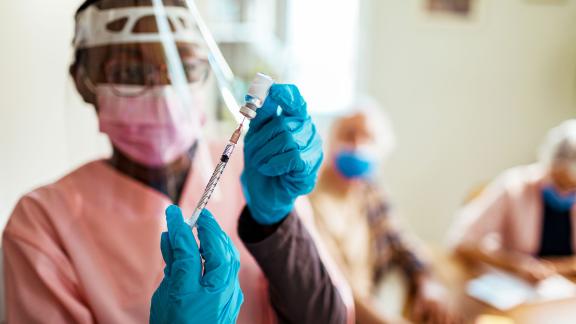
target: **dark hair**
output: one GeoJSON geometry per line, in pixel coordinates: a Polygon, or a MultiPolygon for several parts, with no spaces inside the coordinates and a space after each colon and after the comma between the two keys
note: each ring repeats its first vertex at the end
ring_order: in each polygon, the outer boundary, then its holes
{"type": "Polygon", "coordinates": [[[98,0],[85,0],[80,6],[77,10],[75,14],[76,15],[80,14],[82,11],[86,10],[89,6],[93,5],[98,2],[100,1],[98,0]]]}

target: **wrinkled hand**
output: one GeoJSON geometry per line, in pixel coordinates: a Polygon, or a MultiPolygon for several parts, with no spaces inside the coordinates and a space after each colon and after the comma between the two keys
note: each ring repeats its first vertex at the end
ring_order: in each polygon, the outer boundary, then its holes
{"type": "Polygon", "coordinates": [[[241,177],[242,186],[248,207],[255,221],[261,224],[266,225],[277,223],[286,217],[292,209],[297,196],[308,194],[315,186],[318,170],[321,164],[323,157],[321,140],[316,128],[307,112],[307,106],[296,86],[276,84],[271,87],[264,105],[258,111],[257,115],[250,123],[250,128],[245,137],[244,152],[244,170],[241,177]]]}
{"type": "Polygon", "coordinates": [[[576,275],[576,257],[554,257],[544,260],[553,267],[556,273],[562,275],[571,277],[576,275]]]}
{"type": "Polygon", "coordinates": [[[164,278],[152,297],[150,316],[150,323],[232,323],[236,321],[243,300],[243,296],[238,279],[238,273],[240,264],[238,252],[227,235],[222,230],[209,211],[203,210],[197,223],[198,235],[201,247],[199,249],[190,227],[185,223],[180,210],[177,206],[173,205],[167,208],[166,213],[168,231],[161,234],[161,250],[166,265],[164,271],[164,278]],[[204,271],[202,271],[202,258],[204,262],[204,271]]]}
{"type": "Polygon", "coordinates": [[[448,303],[448,297],[445,288],[438,282],[428,277],[426,277],[421,279],[416,290],[414,298],[414,302],[411,309],[411,318],[416,323],[450,324],[456,324],[463,323],[463,319],[451,309],[448,303]]]}
{"type": "Polygon", "coordinates": [[[540,260],[532,257],[526,257],[521,259],[514,262],[513,267],[513,271],[517,273],[521,277],[530,282],[535,283],[539,281],[547,278],[553,275],[558,274],[553,264],[549,262],[544,260],[540,260]]]}

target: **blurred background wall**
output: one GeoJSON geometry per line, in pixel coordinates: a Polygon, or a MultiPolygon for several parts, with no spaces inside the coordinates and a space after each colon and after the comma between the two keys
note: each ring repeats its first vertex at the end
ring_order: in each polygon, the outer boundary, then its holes
{"type": "Polygon", "coordinates": [[[455,212],[469,191],[494,177],[502,170],[515,165],[529,163],[536,159],[537,149],[547,130],[565,119],[576,116],[576,1],[477,0],[469,18],[429,15],[420,0],[373,0],[361,3],[361,14],[360,89],[372,95],[384,105],[389,114],[397,134],[398,147],[385,168],[385,180],[388,184],[396,210],[416,233],[426,240],[441,242],[455,212]]]}
{"type": "MultiPolygon", "coordinates": [[[[469,190],[493,177],[504,168],[534,160],[537,146],[546,130],[566,118],[576,115],[576,0],[478,0],[469,18],[433,16],[426,12],[423,0],[359,0],[357,75],[346,75],[350,70],[334,63],[333,72],[327,74],[315,85],[308,86],[303,93],[336,93],[327,89],[335,78],[359,79],[358,91],[372,95],[382,103],[394,123],[399,145],[385,169],[385,178],[397,210],[409,227],[426,240],[440,243],[455,211],[469,190]]],[[[39,0],[0,2],[0,43],[3,49],[0,61],[0,216],[1,229],[19,196],[37,186],[55,180],[81,163],[109,152],[106,139],[98,133],[94,111],[81,103],[68,79],[67,68],[71,58],[70,44],[73,30],[73,14],[81,0],[60,0],[57,4],[39,0]]],[[[317,48],[328,48],[327,56],[336,57],[339,38],[332,35],[322,38],[322,33],[310,33],[317,36],[317,48]],[[326,45],[328,37],[333,47],[326,45]]],[[[325,9],[313,16],[308,11],[309,30],[322,23],[321,15],[330,15],[330,5],[340,5],[338,1],[326,1],[325,9]]],[[[318,57],[317,50],[308,39],[303,47],[318,57]]],[[[296,23],[303,21],[297,12],[292,12],[292,20],[296,23]]],[[[322,107],[321,114],[329,113],[329,107],[322,107]]],[[[291,10],[307,6],[294,5],[291,10]]],[[[321,30],[331,31],[323,24],[321,30]]]]}
{"type": "Polygon", "coordinates": [[[0,61],[0,140],[0,227],[3,228],[8,216],[17,200],[22,194],[40,185],[56,179],[73,167],[93,156],[106,147],[105,139],[98,136],[94,112],[76,102],[78,109],[71,109],[71,101],[80,100],[70,93],[73,89],[66,72],[71,59],[71,43],[73,31],[73,14],[81,1],[67,0],[49,2],[38,0],[28,1],[0,1],[0,42],[2,49],[0,61]],[[76,123],[74,129],[79,129],[78,133],[71,136],[70,121],[76,123]]]}

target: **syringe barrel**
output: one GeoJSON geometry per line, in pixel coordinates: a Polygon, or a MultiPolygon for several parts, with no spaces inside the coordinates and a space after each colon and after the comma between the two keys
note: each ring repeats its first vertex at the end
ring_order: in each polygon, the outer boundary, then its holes
{"type": "Polygon", "coordinates": [[[201,212],[206,206],[213,193],[218,182],[233,152],[235,147],[235,143],[230,142],[226,146],[221,156],[220,161],[217,165],[210,178],[208,182],[192,216],[186,220],[187,224],[194,227],[199,216],[201,212]]]}
{"type": "Polygon", "coordinates": [[[196,224],[197,219],[201,212],[206,206],[218,182],[221,175],[222,174],[227,163],[225,162],[219,162],[214,171],[197,205],[194,213],[186,222],[193,228],[196,224]]]}
{"type": "Polygon", "coordinates": [[[228,161],[234,150],[235,146],[235,144],[233,143],[228,143],[225,148],[222,154],[221,158],[221,162],[228,162],[228,161]]]}

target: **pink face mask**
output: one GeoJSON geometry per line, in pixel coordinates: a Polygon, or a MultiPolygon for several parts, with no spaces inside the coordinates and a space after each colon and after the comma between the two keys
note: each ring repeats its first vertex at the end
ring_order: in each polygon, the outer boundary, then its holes
{"type": "Polygon", "coordinates": [[[198,137],[200,121],[199,113],[203,103],[200,95],[190,94],[190,107],[185,107],[183,101],[172,86],[156,86],[137,96],[118,96],[111,85],[99,85],[96,90],[99,123],[100,131],[108,135],[114,146],[127,156],[135,161],[150,167],[156,167],[168,164],[184,154],[192,145],[198,137]]]}

